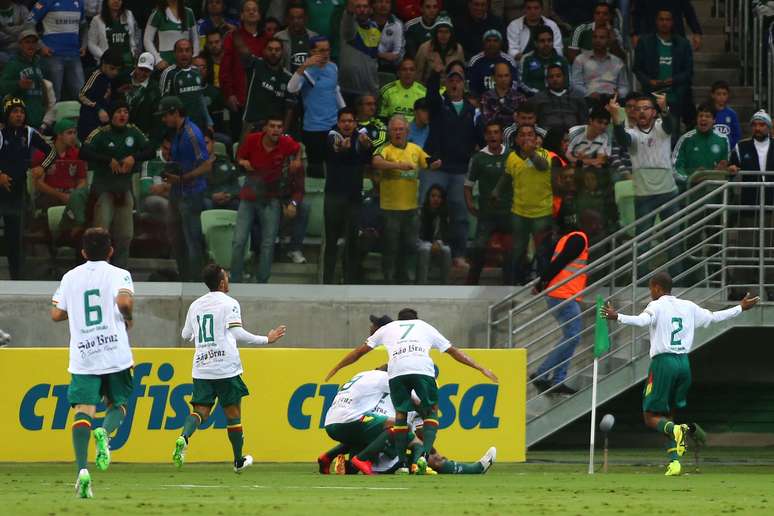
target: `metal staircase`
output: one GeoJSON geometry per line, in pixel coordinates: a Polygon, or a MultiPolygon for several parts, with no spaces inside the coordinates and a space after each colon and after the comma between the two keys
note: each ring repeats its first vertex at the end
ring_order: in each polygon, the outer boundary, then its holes
{"type": "MultiPolygon", "coordinates": [[[[581,341],[574,351],[565,383],[579,391],[574,396],[560,395],[549,390],[541,394],[534,388],[533,380],[528,380],[527,400],[527,446],[531,446],[589,412],[591,404],[591,375],[594,342],[595,296],[601,295],[623,313],[638,314],[650,300],[647,282],[659,270],[669,270],[675,282],[674,294],[713,310],[729,307],[747,291],[761,294],[762,300],[759,306],[730,321],[696,331],[694,349],[705,345],[735,326],[774,326],[774,246],[774,206],[765,204],[764,190],[774,190],[774,173],[765,175],[766,182],[726,181],[721,172],[706,172],[705,180],[661,207],[683,206],[678,212],[646,229],[645,216],[590,247],[591,264],[550,289],[555,289],[582,273],[588,274],[589,281],[583,293],[581,341]],[[756,205],[741,205],[739,198],[742,190],[755,190],[759,197],[756,205]],[[628,236],[633,228],[635,237],[628,236]]],[[[562,338],[562,332],[571,321],[559,325],[555,315],[566,303],[548,309],[544,294],[532,295],[533,281],[489,308],[489,347],[516,347],[528,349],[528,370],[533,373],[562,338]]],[[[602,404],[645,379],[649,361],[649,337],[647,331],[610,322],[611,349],[599,361],[598,404],[602,404]]],[[[748,179],[760,179],[760,173],[739,172],[748,179]]]]}

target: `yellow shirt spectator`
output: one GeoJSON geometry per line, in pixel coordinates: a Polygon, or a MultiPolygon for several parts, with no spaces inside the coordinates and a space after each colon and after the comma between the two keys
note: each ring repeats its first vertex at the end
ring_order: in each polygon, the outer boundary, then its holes
{"type": "Polygon", "coordinates": [[[418,190],[419,186],[418,173],[420,168],[428,168],[428,156],[422,148],[412,143],[407,143],[405,148],[401,148],[388,144],[378,150],[377,154],[387,161],[409,163],[415,166],[414,170],[407,171],[394,169],[382,170],[380,184],[380,209],[389,210],[401,211],[417,209],[418,205],[418,190]]]}
{"type": "MultiPolygon", "coordinates": [[[[552,215],[552,198],[551,169],[541,171],[536,168],[529,159],[523,159],[515,152],[511,152],[506,162],[506,174],[511,175],[513,190],[512,213],[527,218],[538,218],[552,215]]],[[[539,148],[534,152],[550,164],[550,158],[546,150],[539,148]]]]}

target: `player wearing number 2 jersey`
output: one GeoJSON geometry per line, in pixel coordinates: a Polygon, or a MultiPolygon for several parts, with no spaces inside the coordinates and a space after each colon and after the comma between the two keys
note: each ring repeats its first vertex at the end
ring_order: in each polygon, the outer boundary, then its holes
{"type": "Polygon", "coordinates": [[[65,274],[52,300],[51,318],[56,322],[68,320],[70,333],[69,370],[71,377],[67,398],[75,412],[72,435],[78,472],[75,494],[82,498],[92,498],[92,482],[87,467],[88,445],[97,404],[104,400],[107,409],[102,426],[93,431],[96,447],[96,464],[101,471],[107,469],[110,462],[109,437],[121,424],[126,414],[126,404],[133,388],[131,368],[134,363],[126,331],[132,325],[133,283],[129,272],[111,265],[107,260],[114,254],[109,233],[101,228],[91,228],[84,233],[82,255],[88,261],[65,274]]]}
{"type": "MultiPolygon", "coordinates": [[[[419,319],[416,311],[407,307],[398,313],[398,320],[381,327],[362,344],[353,350],[338,363],[326,377],[326,381],[342,368],[355,362],[361,357],[375,348],[384,345],[388,353],[388,370],[390,394],[396,413],[395,424],[390,430],[402,462],[406,464],[406,451],[408,439],[407,413],[412,409],[411,394],[414,390],[420,401],[419,412],[424,421],[424,453],[427,454],[432,448],[437,430],[438,397],[434,365],[429,351],[434,348],[446,353],[459,362],[480,371],[496,383],[498,378],[488,369],[481,366],[460,350],[452,346],[447,339],[432,326],[419,319]]],[[[365,474],[371,474],[371,464],[356,457],[352,460],[352,464],[365,474]]]]}
{"type": "Polygon", "coordinates": [[[674,424],[674,411],[685,407],[687,403],[687,392],[692,380],[688,356],[692,348],[695,329],[736,317],[743,311],[753,307],[760,298],[746,295],[739,305],[729,309],[713,312],[702,308],[690,301],[679,299],[671,295],[672,279],[666,272],[659,272],[650,279],[649,287],[652,299],[640,316],[629,316],[617,313],[609,302],[602,310],[604,317],[628,325],[649,328],[651,362],[643,397],[643,413],[646,426],[666,435],[669,440],[667,451],[671,459],[665,474],[669,476],[679,475],[681,471],[679,459],[685,452],[685,435],[691,435],[699,446],[704,444],[706,439],[705,433],[696,423],[686,424],[674,424]]]}
{"type": "Polygon", "coordinates": [[[242,456],[242,449],[244,440],[241,422],[241,398],[249,394],[247,387],[240,376],[243,370],[236,342],[259,345],[275,342],[285,334],[286,326],[280,326],[268,332],[268,336],[253,335],[242,328],[241,310],[238,302],[226,294],[229,290],[228,276],[222,267],[211,263],[203,270],[203,281],[211,291],[195,300],[189,308],[181,337],[196,343],[193,361],[193,392],[191,400],[192,413],[186,418],[181,436],[177,438],[173,455],[173,461],[177,467],[182,467],[190,437],[209,416],[217,398],[226,416],[228,437],[234,454],[234,471],[240,473],[254,461],[250,455],[242,456]]]}

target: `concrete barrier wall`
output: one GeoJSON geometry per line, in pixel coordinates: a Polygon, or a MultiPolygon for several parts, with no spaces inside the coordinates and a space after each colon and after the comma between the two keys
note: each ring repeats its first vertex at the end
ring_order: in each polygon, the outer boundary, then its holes
{"type": "MultiPolygon", "coordinates": [[[[289,334],[280,342],[280,347],[352,347],[362,342],[369,328],[369,314],[387,314],[394,318],[400,308],[411,307],[417,310],[422,318],[435,326],[456,345],[463,347],[486,347],[486,326],[489,306],[509,293],[509,287],[367,286],[271,285],[233,285],[230,294],[241,303],[244,327],[251,332],[264,334],[274,325],[287,324],[289,334]]],[[[49,314],[51,296],[58,286],[57,282],[22,282],[0,281],[0,327],[12,335],[12,347],[67,346],[69,335],[66,323],[52,323],[49,314]]],[[[193,300],[207,291],[205,285],[174,283],[135,283],[135,325],[130,334],[132,345],[136,347],[182,347],[191,345],[182,341],[180,334],[188,307],[193,300]]]]}

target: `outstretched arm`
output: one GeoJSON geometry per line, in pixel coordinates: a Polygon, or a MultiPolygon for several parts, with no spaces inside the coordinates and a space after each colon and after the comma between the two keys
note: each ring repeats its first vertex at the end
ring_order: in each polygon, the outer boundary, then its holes
{"type": "Polygon", "coordinates": [[[757,296],[753,298],[748,292],[738,305],[728,309],[713,312],[703,308],[696,306],[698,312],[696,315],[697,326],[706,327],[713,323],[718,323],[736,317],[744,311],[748,310],[754,306],[761,299],[757,296]]]}
{"type": "Polygon", "coordinates": [[[239,344],[249,344],[262,345],[274,343],[285,335],[287,327],[282,325],[269,331],[267,336],[256,335],[246,331],[240,326],[229,328],[229,331],[239,344]]]}
{"type": "Polygon", "coordinates": [[[652,321],[652,314],[646,311],[637,316],[630,316],[617,313],[609,301],[602,309],[602,316],[609,320],[616,320],[623,324],[639,327],[646,327],[650,325],[652,321]]]}
{"type": "Polygon", "coordinates": [[[451,345],[446,351],[446,353],[460,363],[470,367],[479,371],[495,383],[498,383],[498,378],[492,371],[480,365],[473,359],[461,350],[451,345]]]}
{"type": "Polygon", "coordinates": [[[328,374],[325,378],[326,382],[341,369],[356,362],[358,360],[364,355],[371,351],[373,349],[365,343],[349,352],[328,374]]]}

